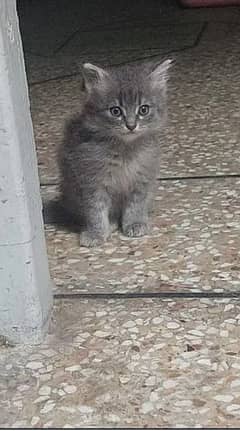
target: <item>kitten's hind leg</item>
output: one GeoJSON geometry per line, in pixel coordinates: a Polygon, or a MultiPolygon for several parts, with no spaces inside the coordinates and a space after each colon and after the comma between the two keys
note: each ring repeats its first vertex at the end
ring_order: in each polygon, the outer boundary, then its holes
{"type": "Polygon", "coordinates": [[[109,209],[106,202],[97,200],[85,209],[85,218],[86,222],[80,234],[80,246],[91,247],[97,246],[103,243],[108,238],[111,233],[109,218],[109,209]]]}
{"type": "Polygon", "coordinates": [[[124,235],[131,237],[140,237],[147,234],[149,232],[148,219],[148,210],[149,198],[148,194],[144,191],[136,191],[131,194],[123,211],[122,218],[122,230],[124,235]]]}

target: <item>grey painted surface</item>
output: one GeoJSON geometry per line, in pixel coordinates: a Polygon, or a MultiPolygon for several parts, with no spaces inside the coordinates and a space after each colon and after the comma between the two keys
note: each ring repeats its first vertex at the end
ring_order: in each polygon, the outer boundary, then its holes
{"type": "Polygon", "coordinates": [[[28,93],[22,47],[18,24],[15,0],[0,0],[0,334],[13,342],[34,343],[40,342],[47,328],[52,304],[52,296],[42,218],[39,184],[32,126],[30,114],[28,93]]]}

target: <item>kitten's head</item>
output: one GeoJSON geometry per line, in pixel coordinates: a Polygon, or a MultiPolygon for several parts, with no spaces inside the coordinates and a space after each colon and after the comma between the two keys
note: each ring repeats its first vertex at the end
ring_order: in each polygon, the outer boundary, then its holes
{"type": "Polygon", "coordinates": [[[171,60],[167,60],[159,65],[152,67],[146,65],[142,66],[125,66],[106,70],[86,62],[83,67],[84,87],[87,93],[86,114],[90,127],[95,130],[104,132],[104,134],[112,136],[117,136],[127,141],[131,141],[143,134],[161,129],[165,119],[166,109],[166,90],[168,75],[168,70],[171,64],[171,60]]]}

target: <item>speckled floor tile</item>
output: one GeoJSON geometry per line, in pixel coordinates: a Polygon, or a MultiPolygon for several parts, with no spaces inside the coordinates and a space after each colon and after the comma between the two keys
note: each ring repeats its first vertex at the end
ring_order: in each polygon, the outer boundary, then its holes
{"type": "Polygon", "coordinates": [[[79,64],[79,59],[76,59],[76,57],[70,56],[45,57],[41,57],[33,54],[25,53],[25,60],[26,70],[29,86],[34,85],[37,83],[44,83],[47,81],[55,81],[55,79],[63,79],[66,77],[73,75],[78,75],[80,69],[79,64]]]}
{"type": "Polygon", "coordinates": [[[236,302],[202,300],[161,301],[157,300],[58,302],[55,308],[51,332],[43,345],[36,347],[0,347],[0,370],[1,376],[0,389],[1,427],[114,427],[202,427],[233,428],[239,426],[240,404],[240,381],[239,376],[240,362],[239,333],[240,305],[236,302]]]}
{"type": "MultiPolygon", "coordinates": [[[[239,275],[239,255],[240,245],[239,241],[240,217],[239,195],[240,179],[213,180],[161,181],[156,192],[154,210],[152,216],[152,231],[149,236],[141,239],[130,239],[125,237],[118,232],[113,234],[109,241],[101,247],[91,249],[79,247],[79,238],[78,234],[53,225],[47,225],[46,230],[50,267],[58,291],[120,292],[131,291],[201,290],[210,291],[238,290],[240,282],[239,275]]],[[[45,201],[54,200],[55,188],[44,187],[41,192],[45,201]]]]}
{"type": "Polygon", "coordinates": [[[81,95],[80,90],[82,81],[80,76],[76,76],[78,77],[65,79],[61,81],[54,81],[47,84],[34,86],[30,89],[31,101],[31,107],[37,151],[40,179],[42,183],[57,182],[59,177],[57,159],[57,149],[62,140],[64,125],[66,120],[81,109],[81,95]],[[71,95],[69,98],[69,89],[71,95]]]}

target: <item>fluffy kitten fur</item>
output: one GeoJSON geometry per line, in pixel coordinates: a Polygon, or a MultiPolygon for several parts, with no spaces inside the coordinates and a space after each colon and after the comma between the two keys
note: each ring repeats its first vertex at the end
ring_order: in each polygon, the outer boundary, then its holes
{"type": "Polygon", "coordinates": [[[62,173],[62,197],[65,208],[69,211],[81,226],[80,245],[87,246],[97,246],[108,238],[112,230],[112,226],[117,224],[125,235],[132,237],[138,237],[148,233],[148,225],[149,207],[159,161],[160,134],[166,118],[166,88],[170,59],[155,67],[147,66],[125,66],[109,69],[104,69],[88,63],[83,65],[83,72],[85,99],[82,112],[69,122],[66,128],[65,136],[60,156],[60,165],[62,173]]]}

